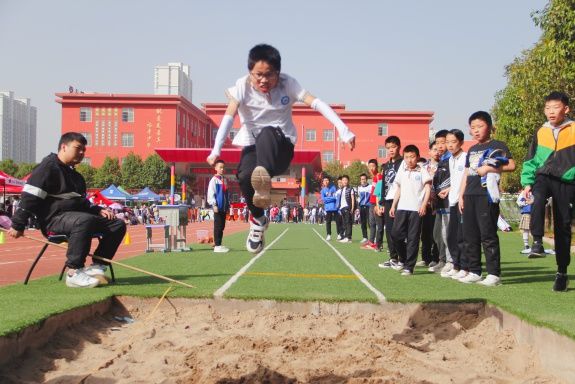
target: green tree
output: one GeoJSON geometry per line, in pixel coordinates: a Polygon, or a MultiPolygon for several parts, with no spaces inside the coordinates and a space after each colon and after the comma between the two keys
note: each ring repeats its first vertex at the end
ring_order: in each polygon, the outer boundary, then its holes
{"type": "Polygon", "coordinates": [[[142,178],[143,162],[140,156],[130,152],[124,159],[121,168],[122,182],[121,180],[122,186],[126,189],[142,189],[145,185],[142,178]]]}
{"type": "Polygon", "coordinates": [[[101,187],[100,185],[96,185],[95,180],[97,169],[88,164],[84,163],[79,163],[75,168],[84,178],[86,182],[87,188],[96,188],[101,187]]]}
{"type": "Polygon", "coordinates": [[[18,170],[18,165],[11,159],[7,159],[0,161],[0,170],[14,177],[18,170]]]}
{"type": "Polygon", "coordinates": [[[368,170],[367,165],[358,160],[354,160],[349,166],[345,168],[345,172],[344,173],[348,175],[350,179],[350,185],[355,186],[359,185],[360,177],[361,173],[369,174],[368,170]]]}
{"type": "Polygon", "coordinates": [[[323,167],[323,173],[321,177],[323,177],[328,176],[332,182],[335,182],[338,177],[343,175],[345,172],[344,168],[341,162],[337,160],[334,161],[326,163],[323,167]]]}
{"type": "Polygon", "coordinates": [[[22,163],[18,165],[18,169],[16,173],[14,175],[15,177],[20,179],[31,173],[32,171],[37,165],[36,163],[22,163]]]}
{"type": "Polygon", "coordinates": [[[114,157],[114,158],[107,156],[104,161],[102,165],[96,172],[94,179],[94,187],[99,188],[104,188],[112,184],[116,185],[116,186],[120,184],[122,180],[121,170],[118,158],[114,157]]]}
{"type": "Polygon", "coordinates": [[[169,188],[170,184],[170,170],[168,165],[163,161],[159,155],[153,154],[146,158],[143,164],[142,175],[142,180],[145,186],[147,186],[154,190],[169,188]]]}
{"type": "Polygon", "coordinates": [[[520,180],[522,164],[534,132],[546,121],[543,112],[544,103],[543,98],[553,90],[559,90],[575,97],[575,0],[551,0],[544,9],[533,13],[532,18],[536,25],[542,29],[541,37],[534,47],[525,51],[506,68],[507,86],[496,94],[496,100],[492,111],[495,118],[497,127],[496,138],[507,143],[518,165],[515,172],[504,175],[502,184],[505,190],[512,191],[521,189],[520,180]]]}

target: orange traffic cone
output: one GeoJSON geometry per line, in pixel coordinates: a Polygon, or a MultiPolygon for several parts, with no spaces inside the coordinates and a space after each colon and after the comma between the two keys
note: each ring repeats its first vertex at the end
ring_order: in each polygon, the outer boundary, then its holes
{"type": "Polygon", "coordinates": [[[130,245],[131,243],[131,241],[129,233],[130,232],[126,232],[124,240],[124,245],[130,245]]]}

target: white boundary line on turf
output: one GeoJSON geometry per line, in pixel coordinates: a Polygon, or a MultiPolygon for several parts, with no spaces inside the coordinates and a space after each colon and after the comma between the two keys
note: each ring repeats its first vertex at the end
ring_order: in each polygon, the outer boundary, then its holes
{"type": "Polygon", "coordinates": [[[287,228],[267,246],[259,253],[254,257],[245,265],[233,276],[221,287],[216,291],[215,291],[213,296],[217,298],[221,298],[224,294],[253,264],[271,247],[290,229],[287,228]]]}
{"type": "Polygon", "coordinates": [[[330,243],[314,228],[313,230],[318,236],[323,241],[329,246],[348,267],[358,278],[367,288],[375,294],[380,304],[386,302],[386,299],[382,292],[375,288],[349,261],[330,243]]]}

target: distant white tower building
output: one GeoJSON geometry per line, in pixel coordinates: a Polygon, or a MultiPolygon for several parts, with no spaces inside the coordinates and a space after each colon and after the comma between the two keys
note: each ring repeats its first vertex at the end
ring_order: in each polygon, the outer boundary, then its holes
{"type": "Polygon", "coordinates": [[[156,66],[154,73],[154,94],[159,95],[179,95],[185,97],[188,101],[192,102],[192,81],[190,78],[189,66],[181,63],[169,63],[165,65],[156,66]]]}
{"type": "Polygon", "coordinates": [[[11,159],[18,163],[26,162],[29,163],[36,162],[37,113],[37,108],[30,105],[30,99],[26,98],[16,99],[13,91],[0,91],[0,160],[11,159]]]}

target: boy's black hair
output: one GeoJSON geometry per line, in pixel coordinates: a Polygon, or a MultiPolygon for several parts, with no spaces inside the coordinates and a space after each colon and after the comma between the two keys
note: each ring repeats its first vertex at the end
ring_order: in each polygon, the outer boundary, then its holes
{"type": "Polygon", "coordinates": [[[478,119],[484,121],[492,131],[493,129],[493,124],[492,119],[489,113],[484,111],[477,111],[470,116],[468,120],[469,125],[472,121],[478,119]]]}
{"type": "Polygon", "coordinates": [[[395,136],[390,136],[386,138],[385,143],[386,144],[391,143],[396,145],[400,148],[401,147],[401,143],[399,137],[395,136]]]}
{"type": "Polygon", "coordinates": [[[445,129],[443,129],[439,131],[435,134],[435,139],[440,138],[445,138],[447,135],[449,131],[445,129]]]}
{"type": "Polygon", "coordinates": [[[82,145],[86,146],[87,144],[87,139],[81,134],[77,132],[68,132],[64,134],[63,134],[60,139],[58,145],[58,152],[63,144],[69,144],[70,142],[77,141],[81,143],[82,145]]]}
{"type": "Polygon", "coordinates": [[[219,159],[215,161],[214,166],[214,168],[217,164],[221,163],[225,165],[225,161],[221,159],[219,159]]]}
{"type": "Polygon", "coordinates": [[[367,180],[368,177],[366,173],[362,173],[361,175],[360,173],[360,178],[363,176],[365,176],[367,180]]]}
{"type": "Polygon", "coordinates": [[[448,134],[454,135],[459,142],[463,142],[464,140],[464,134],[461,130],[457,129],[453,129],[449,131],[448,134]]]}
{"type": "Polygon", "coordinates": [[[429,145],[429,146],[430,151],[435,144],[436,146],[436,141],[434,140],[432,141],[431,141],[429,145]]]}
{"type": "Polygon", "coordinates": [[[417,158],[421,157],[420,156],[420,153],[418,147],[414,145],[410,144],[411,145],[407,145],[403,150],[403,153],[415,153],[417,158]]]}
{"type": "Polygon", "coordinates": [[[272,46],[267,44],[260,44],[255,46],[249,51],[248,60],[248,70],[251,71],[254,67],[257,62],[262,61],[270,65],[275,71],[280,72],[281,70],[281,56],[278,50],[272,46]]]}
{"type": "Polygon", "coordinates": [[[345,174],[341,176],[341,179],[345,178],[348,179],[349,182],[349,176],[345,174]]]}
{"type": "Polygon", "coordinates": [[[562,102],[565,106],[569,106],[569,98],[565,93],[558,91],[554,91],[547,95],[544,99],[545,102],[552,101],[558,101],[562,102]]]}
{"type": "Polygon", "coordinates": [[[340,181],[341,180],[343,176],[338,176],[337,181],[340,181]]]}
{"type": "Polygon", "coordinates": [[[369,164],[373,163],[374,164],[376,165],[376,169],[378,167],[378,163],[377,159],[373,158],[369,160],[368,163],[369,164]]]}

